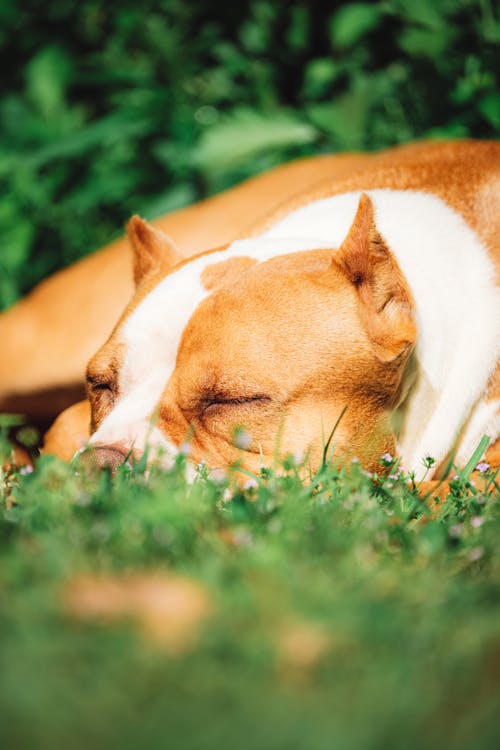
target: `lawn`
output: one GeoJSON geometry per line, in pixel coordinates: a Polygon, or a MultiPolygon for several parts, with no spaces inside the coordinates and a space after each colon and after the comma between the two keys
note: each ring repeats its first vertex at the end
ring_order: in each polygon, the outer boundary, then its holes
{"type": "Polygon", "coordinates": [[[487,749],[500,747],[500,496],[488,467],[474,485],[463,472],[455,481],[448,499],[440,506],[419,498],[409,479],[390,460],[381,460],[381,477],[368,476],[355,462],[348,471],[326,465],[313,477],[290,456],[277,472],[270,470],[238,487],[227,473],[209,477],[203,466],[194,484],[184,482],[185,457],[168,473],[122,469],[114,479],[107,473],[84,475],[50,457],[41,459],[35,473],[4,472],[0,505],[0,747],[21,749],[86,748],[234,748],[254,750],[405,748],[487,749]]]}

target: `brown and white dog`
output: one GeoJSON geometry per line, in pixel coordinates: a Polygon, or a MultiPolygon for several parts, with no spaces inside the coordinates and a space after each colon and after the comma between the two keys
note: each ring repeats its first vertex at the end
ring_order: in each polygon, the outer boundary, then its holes
{"type": "MultiPolygon", "coordinates": [[[[130,453],[139,457],[147,447],[168,462],[188,441],[191,460],[224,467],[238,461],[252,471],[273,460],[274,453],[308,453],[312,466],[318,466],[326,439],[335,424],[335,455],[340,459],[356,457],[369,469],[375,468],[380,454],[397,452],[418,477],[424,474],[423,458],[432,455],[438,467],[453,454],[459,464],[467,460],[484,433],[491,437],[487,461],[498,464],[500,428],[500,144],[468,141],[443,144],[418,144],[371,155],[324,156],[290,164],[158,223],[176,242],[136,216],[127,227],[134,254],[135,293],[110,336],[91,359],[87,371],[88,400],[64,412],[47,435],[46,449],[67,458],[88,439],[98,463],[116,465],[130,453]]],[[[6,331],[8,361],[0,372],[0,401],[42,388],[65,388],[77,384],[82,354],[109,327],[117,296],[121,304],[130,288],[123,272],[127,259],[122,245],[114,245],[59,276],[0,319],[0,337],[6,331]],[[23,347],[37,329],[43,331],[33,346],[42,351],[43,374],[33,388],[36,368],[14,380],[26,356],[15,342],[16,323],[23,347]],[[57,330],[33,322],[36,307],[58,319],[57,330]],[[51,333],[62,353],[68,341],[68,365],[52,353],[51,333]],[[85,281],[86,309],[76,299],[85,281]],[[92,290],[91,268],[101,289],[92,290]]]]}

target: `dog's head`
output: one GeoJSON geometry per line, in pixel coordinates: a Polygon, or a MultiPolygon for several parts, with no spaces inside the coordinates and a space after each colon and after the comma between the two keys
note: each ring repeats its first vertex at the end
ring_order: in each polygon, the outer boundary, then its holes
{"type": "Polygon", "coordinates": [[[175,265],[175,249],[166,237],[135,216],[128,228],[135,255],[136,293],[109,340],[92,359],[88,368],[88,392],[92,410],[92,444],[106,455],[142,454],[146,444],[170,457],[188,445],[191,458],[196,462],[206,461],[209,466],[228,466],[238,461],[251,470],[272,461],[276,453],[309,453],[312,466],[318,465],[330,431],[338,423],[333,440],[337,457],[357,456],[368,468],[393,444],[389,415],[400,399],[405,365],[416,338],[413,299],[397,262],[376,228],[371,199],[362,194],[353,224],[340,248],[317,247],[313,240],[272,240],[268,237],[244,240],[175,265]]]}

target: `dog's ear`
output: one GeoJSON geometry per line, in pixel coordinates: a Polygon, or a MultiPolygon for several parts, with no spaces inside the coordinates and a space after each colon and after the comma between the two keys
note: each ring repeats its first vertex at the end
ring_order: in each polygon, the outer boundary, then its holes
{"type": "Polygon", "coordinates": [[[394,256],[378,231],[376,226],[372,201],[366,194],[362,194],[352,226],[333,261],[355,288],[358,296],[361,319],[378,356],[382,361],[391,361],[408,352],[415,343],[417,334],[414,302],[409,288],[394,256]]]}
{"type": "Polygon", "coordinates": [[[127,224],[126,231],[134,252],[133,265],[133,274],[136,287],[145,278],[154,274],[169,271],[181,258],[173,241],[165,234],[135,214],[127,224]]]}

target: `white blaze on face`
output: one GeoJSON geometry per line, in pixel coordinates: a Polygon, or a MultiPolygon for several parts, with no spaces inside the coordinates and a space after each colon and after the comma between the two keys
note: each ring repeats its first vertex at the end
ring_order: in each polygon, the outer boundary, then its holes
{"type": "Polygon", "coordinates": [[[175,446],[154,427],[154,414],[163,391],[174,369],[179,345],[184,329],[200,302],[210,294],[200,282],[204,268],[233,257],[251,257],[261,262],[280,255],[326,246],[315,239],[290,239],[268,240],[264,238],[236,241],[227,249],[196,258],[162,280],[135,309],[124,323],[119,335],[126,352],[119,378],[120,400],[90,439],[90,444],[97,445],[124,444],[142,452],[146,444],[162,449],[168,454],[175,452],[175,446]]]}

